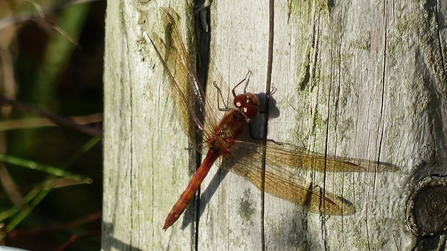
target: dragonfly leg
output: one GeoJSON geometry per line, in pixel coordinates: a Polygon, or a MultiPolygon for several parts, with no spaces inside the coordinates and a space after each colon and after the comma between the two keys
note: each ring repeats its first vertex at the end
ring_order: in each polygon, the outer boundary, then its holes
{"type": "MultiPolygon", "coordinates": [[[[219,111],[230,111],[232,108],[229,107],[227,103],[225,103],[225,98],[224,100],[222,92],[216,81],[215,82],[214,80],[213,85],[217,90],[219,94],[218,95],[218,99],[221,99],[224,104],[224,108],[221,108],[220,105],[220,101],[218,100],[218,107],[219,111]]],[[[237,84],[235,86],[232,90],[232,93],[235,98],[236,96],[235,89],[249,78],[249,76],[253,73],[249,69],[245,77],[237,84]]],[[[246,92],[244,87],[244,89],[244,95],[246,92]]],[[[248,81],[247,80],[247,85],[248,85],[248,81]]]]}
{"type": "Polygon", "coordinates": [[[270,92],[270,96],[269,97],[275,94],[277,90],[277,88],[276,87],[272,87],[271,91],[270,92]]]}
{"type": "MultiPolygon", "coordinates": [[[[258,97],[259,100],[264,100],[268,99],[271,100],[275,100],[272,97],[277,90],[277,88],[276,87],[272,87],[272,89],[269,94],[263,93],[254,94],[258,97]]],[[[260,114],[266,114],[267,112],[267,110],[262,110],[261,109],[260,114]]],[[[273,105],[276,104],[276,101],[272,101],[275,103],[272,105],[274,109],[277,106],[273,105]]],[[[266,106],[262,105],[263,108],[266,108],[264,107],[266,106]]],[[[270,101],[269,103],[268,101],[269,105],[271,105],[270,101]]],[[[265,102],[267,102],[266,100],[265,102]]],[[[260,106],[261,108],[261,105],[260,106]]]]}
{"type": "MultiPolygon", "coordinates": [[[[259,141],[265,140],[263,139],[265,138],[261,138],[257,137],[253,134],[252,123],[249,123],[248,125],[248,129],[250,138],[251,138],[255,140],[261,140],[259,141]]],[[[283,143],[276,141],[272,139],[265,139],[268,142],[271,142],[277,145],[283,145],[283,143]]]]}
{"type": "Polygon", "coordinates": [[[248,71],[245,77],[236,85],[235,86],[232,91],[234,97],[236,97],[237,96],[235,90],[236,88],[244,82],[246,81],[247,82],[245,87],[244,88],[244,93],[243,91],[244,95],[246,92],[246,88],[248,84],[250,75],[252,74],[251,70],[248,70],[248,71]]]}
{"type": "Polygon", "coordinates": [[[225,98],[224,100],[223,95],[221,90],[218,86],[217,82],[215,80],[213,83],[213,86],[217,89],[218,93],[219,93],[217,98],[218,100],[218,110],[221,111],[229,111],[232,109],[230,108],[229,108],[227,103],[225,103],[225,98]],[[222,104],[223,102],[224,106],[222,109],[220,106],[220,99],[222,99],[222,104]]]}

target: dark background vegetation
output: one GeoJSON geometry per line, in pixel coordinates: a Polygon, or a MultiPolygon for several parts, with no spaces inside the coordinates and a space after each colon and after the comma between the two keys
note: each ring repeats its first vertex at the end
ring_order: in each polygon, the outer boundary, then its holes
{"type": "MultiPolygon", "coordinates": [[[[42,250],[100,250],[100,242],[102,195],[102,141],[98,141],[93,147],[84,148],[94,137],[72,129],[58,126],[44,126],[37,123],[41,118],[26,113],[8,105],[2,105],[0,112],[0,154],[59,168],[64,168],[69,172],[88,177],[92,180],[92,184],[80,184],[67,179],[57,179],[58,183],[40,200],[35,199],[30,201],[24,199],[35,189],[44,190],[45,182],[52,178],[51,174],[31,169],[25,165],[15,165],[5,162],[0,162],[2,188],[0,195],[1,244],[35,251],[42,250]],[[22,220],[17,216],[21,213],[25,216],[22,220]],[[33,209],[27,214],[22,213],[27,209],[33,209]],[[11,222],[19,222],[15,227],[11,222]]],[[[42,110],[49,111],[63,117],[92,116],[84,118],[87,125],[102,129],[101,118],[103,107],[102,75],[103,67],[105,0],[92,1],[66,0],[0,0],[0,95],[42,110]]]]}

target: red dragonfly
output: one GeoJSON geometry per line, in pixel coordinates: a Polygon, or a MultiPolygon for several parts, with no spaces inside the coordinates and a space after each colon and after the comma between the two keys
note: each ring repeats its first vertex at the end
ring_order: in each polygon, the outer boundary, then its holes
{"type": "MultiPolygon", "coordinates": [[[[213,116],[213,107],[205,98],[205,94],[196,76],[186,49],[181,39],[180,26],[180,18],[172,9],[160,8],[162,18],[167,34],[166,43],[156,34],[152,34],[149,38],[163,66],[170,84],[171,94],[176,100],[177,114],[182,125],[190,140],[195,141],[194,131],[200,131],[209,149],[201,165],[185,190],[171,210],[166,219],[163,227],[164,231],[173,224],[184,211],[215,161],[221,156],[225,159],[220,167],[226,169],[247,179],[260,189],[277,197],[282,198],[304,207],[312,212],[336,215],[349,215],[355,212],[353,205],[342,198],[311,184],[304,179],[288,172],[285,167],[310,169],[319,171],[346,172],[362,172],[381,171],[390,165],[359,159],[345,158],[310,152],[303,148],[270,142],[265,145],[239,140],[243,136],[250,120],[259,114],[259,100],[253,93],[236,94],[235,89],[232,90],[235,108],[227,112],[225,116],[217,123],[209,122],[213,116]],[[199,109],[206,113],[208,124],[203,124],[196,113],[196,101],[199,105],[199,109]],[[263,170],[255,164],[265,160],[264,181],[261,177],[263,170]],[[191,131],[191,124],[196,129],[191,131]]],[[[235,88],[242,83],[244,78],[235,88]]]]}

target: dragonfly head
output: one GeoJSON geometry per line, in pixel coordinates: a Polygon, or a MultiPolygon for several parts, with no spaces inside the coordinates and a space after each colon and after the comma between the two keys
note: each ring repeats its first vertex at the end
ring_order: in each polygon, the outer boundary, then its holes
{"type": "Polygon", "coordinates": [[[241,94],[237,95],[234,99],[234,103],[235,107],[242,111],[246,117],[247,116],[249,118],[253,118],[259,115],[260,111],[259,107],[260,103],[259,100],[254,94],[250,93],[244,93],[246,94],[241,94]]]}

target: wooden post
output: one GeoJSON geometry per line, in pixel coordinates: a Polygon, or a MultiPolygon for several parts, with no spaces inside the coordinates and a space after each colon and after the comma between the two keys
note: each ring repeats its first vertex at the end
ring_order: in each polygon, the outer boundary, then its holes
{"type": "MultiPolygon", "coordinates": [[[[105,110],[104,165],[104,197],[103,250],[162,250],[168,247],[172,250],[186,250],[194,245],[194,223],[181,230],[177,225],[175,233],[162,231],[163,222],[174,201],[188,182],[195,167],[190,164],[187,138],[181,130],[174,114],[173,104],[163,74],[163,70],[151,44],[146,38],[152,32],[163,33],[162,25],[157,3],[163,6],[163,1],[112,1],[108,3],[106,35],[105,98],[105,110]]],[[[182,16],[184,28],[191,23],[185,17],[186,5],[170,3],[172,7],[182,16]]],[[[187,217],[195,217],[194,210],[188,210],[187,217]]]]}
{"type": "Polygon", "coordinates": [[[266,194],[263,211],[260,190],[231,172],[223,178],[214,166],[202,187],[203,195],[198,209],[191,204],[185,214],[168,231],[162,231],[164,219],[192,176],[195,167],[188,141],[177,120],[162,66],[146,36],[152,32],[163,34],[158,7],[171,7],[181,16],[184,41],[193,41],[192,4],[186,5],[160,1],[122,1],[108,1],[106,33],[105,76],[104,199],[103,250],[214,250],[308,250],[411,250],[417,240],[406,227],[406,203],[416,182],[431,174],[446,175],[447,124],[446,30],[442,20],[447,14],[447,5],[440,2],[410,3],[406,1],[373,3],[369,1],[274,1],[273,18],[267,1],[214,1],[211,6],[211,56],[227,84],[232,86],[243,78],[249,69],[253,72],[248,90],[257,93],[266,92],[265,87],[270,73],[271,84],[277,90],[273,97],[280,112],[279,116],[269,119],[268,138],[305,147],[312,151],[345,157],[366,159],[388,163],[399,167],[393,172],[361,173],[322,173],[297,170],[297,174],[353,203],[357,212],[349,216],[328,216],[311,213],[288,202],[266,194]],[[269,44],[269,35],[273,35],[273,44],[269,44]],[[269,60],[269,47],[273,53],[269,60]]]}

